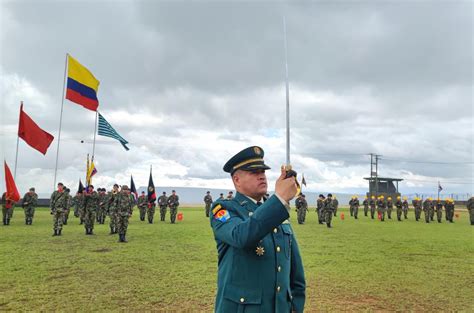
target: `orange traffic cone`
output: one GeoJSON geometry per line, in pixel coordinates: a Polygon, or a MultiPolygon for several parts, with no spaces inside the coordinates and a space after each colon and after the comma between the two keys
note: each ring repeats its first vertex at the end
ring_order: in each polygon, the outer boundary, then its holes
{"type": "Polygon", "coordinates": [[[343,219],[344,221],[345,215],[344,217],[344,213],[341,213],[340,217],[342,221],[343,219]]]}

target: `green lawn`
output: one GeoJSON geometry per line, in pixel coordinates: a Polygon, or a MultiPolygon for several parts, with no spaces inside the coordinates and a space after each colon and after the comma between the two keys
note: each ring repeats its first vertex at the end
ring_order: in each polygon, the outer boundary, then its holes
{"type": "MultiPolygon", "coordinates": [[[[16,208],[10,227],[0,225],[0,310],[67,311],[141,311],[148,310],[206,312],[212,311],[215,292],[216,272],[216,251],[211,229],[202,209],[183,207],[184,220],[174,225],[157,221],[154,225],[139,221],[136,210],[130,224],[127,244],[117,243],[117,236],[108,235],[108,225],[96,225],[94,236],[84,236],[84,229],[72,215],[61,237],[52,237],[52,219],[47,209],[38,209],[32,226],[25,226],[22,208],[16,208]]],[[[292,216],[294,229],[302,252],[307,282],[306,312],[321,311],[474,311],[474,227],[469,225],[467,212],[456,212],[461,215],[453,224],[414,222],[412,210],[407,221],[400,222],[390,220],[383,223],[361,216],[359,220],[352,220],[345,209],[339,211],[345,214],[345,220],[335,219],[331,230],[317,223],[316,215],[312,208],[305,225],[298,225],[292,216]]]]}

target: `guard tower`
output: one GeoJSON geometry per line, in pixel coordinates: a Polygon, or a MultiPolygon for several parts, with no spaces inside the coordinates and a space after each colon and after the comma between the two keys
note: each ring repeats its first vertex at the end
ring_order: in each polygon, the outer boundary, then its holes
{"type": "Polygon", "coordinates": [[[381,195],[382,195],[386,198],[390,196],[395,201],[396,197],[401,195],[398,190],[398,183],[404,179],[396,178],[378,177],[378,161],[381,156],[371,153],[371,168],[370,177],[363,178],[369,181],[369,191],[366,195],[370,198],[373,194],[376,198],[381,195]]]}

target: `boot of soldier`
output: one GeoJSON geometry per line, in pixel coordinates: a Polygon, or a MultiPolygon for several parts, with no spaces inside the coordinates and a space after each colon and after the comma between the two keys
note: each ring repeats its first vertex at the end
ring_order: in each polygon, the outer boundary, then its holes
{"type": "Polygon", "coordinates": [[[119,234],[119,238],[118,242],[123,242],[122,239],[122,234],[119,234]]]}
{"type": "Polygon", "coordinates": [[[123,241],[121,242],[127,243],[128,241],[126,239],[126,230],[123,235],[123,241]]]}
{"type": "Polygon", "coordinates": [[[327,228],[331,228],[331,223],[329,223],[331,222],[327,223],[327,228]]]}
{"type": "Polygon", "coordinates": [[[89,235],[89,229],[87,228],[85,228],[85,234],[88,235],[89,235]]]}
{"type": "Polygon", "coordinates": [[[89,228],[89,235],[94,235],[93,230],[93,228],[89,228]]]}
{"type": "Polygon", "coordinates": [[[10,218],[7,218],[7,225],[10,225],[10,218]]]}
{"type": "Polygon", "coordinates": [[[25,220],[25,225],[28,225],[29,224],[29,220],[27,217],[25,220]]]}
{"type": "Polygon", "coordinates": [[[60,236],[61,236],[62,229],[60,229],[57,231],[57,235],[60,236]]]}
{"type": "Polygon", "coordinates": [[[58,233],[56,229],[55,228],[54,233],[52,236],[57,236],[58,233]]]}
{"type": "Polygon", "coordinates": [[[64,223],[62,224],[67,225],[67,220],[69,219],[65,218],[64,221],[64,223]]]}
{"type": "Polygon", "coordinates": [[[3,225],[7,225],[6,218],[3,218],[3,225]]]}
{"type": "Polygon", "coordinates": [[[114,229],[111,225],[110,228],[110,234],[109,232],[110,235],[114,234],[114,229]]]}

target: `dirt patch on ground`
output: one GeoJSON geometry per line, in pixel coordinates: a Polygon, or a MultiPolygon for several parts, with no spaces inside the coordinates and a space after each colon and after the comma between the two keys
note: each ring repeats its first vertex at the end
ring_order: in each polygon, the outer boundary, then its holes
{"type": "Polygon", "coordinates": [[[99,248],[101,249],[92,250],[92,252],[103,253],[107,252],[111,252],[113,250],[109,248],[99,248]]]}

